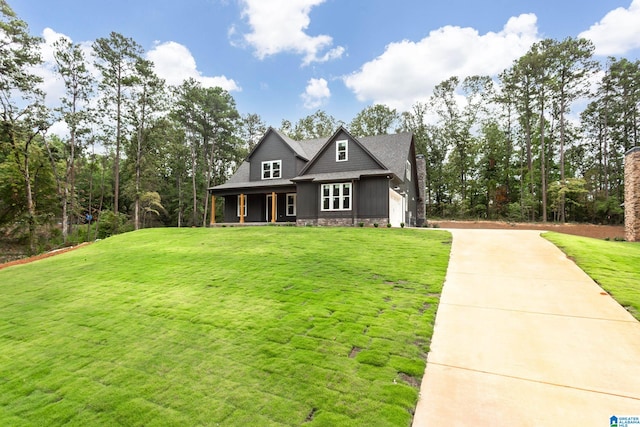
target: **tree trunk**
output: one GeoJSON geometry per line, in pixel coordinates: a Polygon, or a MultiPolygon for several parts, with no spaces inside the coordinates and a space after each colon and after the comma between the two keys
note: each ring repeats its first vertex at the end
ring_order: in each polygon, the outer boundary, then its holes
{"type": "Polygon", "coordinates": [[[542,214],[542,221],[547,223],[547,197],[546,193],[547,191],[545,159],[545,148],[544,125],[544,102],[545,101],[541,100],[540,123],[540,129],[541,171],[541,180],[542,214]]]}
{"type": "Polygon", "coordinates": [[[114,230],[116,234],[118,233],[119,221],[118,222],[119,204],[119,170],[120,150],[121,128],[121,105],[122,101],[121,72],[119,68],[118,73],[116,117],[116,149],[114,163],[114,212],[116,220],[114,226],[114,230]]]}
{"type": "Polygon", "coordinates": [[[196,177],[196,173],[197,159],[196,161],[197,153],[193,143],[191,147],[192,169],[192,189],[193,205],[192,222],[192,226],[197,226],[197,192],[196,177]]]}

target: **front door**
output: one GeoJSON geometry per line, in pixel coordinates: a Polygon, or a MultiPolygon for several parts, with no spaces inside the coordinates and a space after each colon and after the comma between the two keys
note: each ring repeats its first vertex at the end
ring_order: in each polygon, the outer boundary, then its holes
{"type": "MultiPolygon", "coordinates": [[[[272,214],[273,212],[272,200],[272,196],[273,195],[269,194],[266,197],[266,218],[265,218],[267,222],[271,222],[273,218],[272,214]]],[[[277,209],[277,196],[276,194],[275,203],[276,203],[275,210],[275,215],[276,221],[278,216],[277,209]]]]}

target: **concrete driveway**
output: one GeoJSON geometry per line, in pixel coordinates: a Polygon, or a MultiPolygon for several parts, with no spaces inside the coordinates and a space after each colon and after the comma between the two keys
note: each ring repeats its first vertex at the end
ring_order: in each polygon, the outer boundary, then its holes
{"type": "Polygon", "coordinates": [[[611,416],[640,416],[640,324],[558,249],[540,236],[540,231],[488,230],[457,230],[451,230],[453,237],[451,258],[437,315],[434,333],[413,426],[591,426],[598,427],[609,426],[611,416]]]}

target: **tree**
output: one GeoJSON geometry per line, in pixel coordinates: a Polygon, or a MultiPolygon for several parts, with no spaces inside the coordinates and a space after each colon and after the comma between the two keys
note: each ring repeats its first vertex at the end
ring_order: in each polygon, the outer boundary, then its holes
{"type": "Polygon", "coordinates": [[[289,134],[290,137],[297,141],[329,137],[333,134],[341,123],[337,121],[334,117],[321,110],[317,110],[316,112],[301,119],[296,123],[292,133],[289,134]]]}
{"type": "Polygon", "coordinates": [[[135,162],[134,195],[134,226],[136,230],[140,228],[141,194],[141,179],[144,157],[149,148],[148,130],[150,118],[163,109],[164,81],[158,78],[153,70],[153,64],[149,61],[138,57],[135,67],[135,73],[132,77],[132,100],[129,111],[130,120],[136,130],[135,135],[135,152],[134,156],[135,162]]]}
{"type": "Polygon", "coordinates": [[[185,131],[185,135],[190,148],[191,164],[193,213],[192,225],[198,225],[198,195],[200,186],[203,201],[202,220],[201,224],[206,224],[208,205],[208,194],[207,189],[213,184],[214,178],[224,177],[238,159],[238,150],[242,143],[234,133],[240,117],[236,109],[234,100],[228,92],[219,87],[205,88],[193,79],[189,79],[176,89],[176,102],[172,115],[176,121],[182,125],[185,131]],[[203,180],[198,180],[198,175],[203,176],[203,180]]]}
{"type": "Polygon", "coordinates": [[[411,111],[404,112],[401,117],[402,122],[400,130],[413,133],[416,146],[416,153],[425,155],[426,165],[426,209],[427,215],[434,213],[442,213],[445,196],[444,164],[449,148],[445,139],[441,138],[437,128],[428,122],[428,116],[430,112],[428,104],[418,102],[413,106],[411,111]]]}
{"type": "Polygon", "coordinates": [[[55,70],[65,83],[65,96],[61,99],[62,105],[58,110],[62,120],[66,123],[69,130],[69,137],[63,145],[64,173],[57,173],[55,160],[48,144],[47,146],[58,185],[58,191],[62,208],[62,232],[63,240],[66,244],[69,232],[69,212],[73,210],[75,187],[75,162],[80,153],[79,139],[88,132],[89,110],[89,97],[93,89],[93,80],[87,68],[84,54],[79,44],[74,44],[66,38],[61,38],[54,43],[54,56],[56,63],[55,70]]]}
{"type": "Polygon", "coordinates": [[[357,137],[388,134],[389,132],[394,130],[394,126],[398,124],[400,117],[396,110],[381,104],[375,104],[364,109],[358,113],[348,126],[350,133],[357,137]]]}
{"type": "Polygon", "coordinates": [[[260,116],[257,114],[247,114],[242,116],[240,132],[240,136],[245,144],[243,148],[245,149],[247,153],[251,152],[265,133],[267,130],[267,126],[260,116]]]}
{"type": "Polygon", "coordinates": [[[133,39],[127,38],[117,32],[112,32],[109,38],[99,38],[92,45],[96,58],[95,64],[101,74],[102,79],[98,86],[102,94],[102,105],[109,120],[105,125],[109,128],[115,130],[114,185],[114,203],[113,210],[116,215],[119,210],[120,182],[119,178],[120,172],[120,161],[121,149],[124,139],[124,108],[128,95],[127,91],[134,81],[135,68],[142,55],[142,49],[133,39]]]}
{"type": "MultiPolygon", "coordinates": [[[[551,42],[549,49],[549,56],[551,71],[551,88],[555,113],[559,117],[560,125],[560,162],[559,160],[561,185],[565,187],[565,148],[567,144],[566,117],[570,110],[571,103],[589,93],[588,81],[598,69],[598,63],[592,59],[594,48],[593,43],[585,39],[578,39],[568,38],[560,42],[551,42]]],[[[559,213],[559,222],[565,222],[564,192],[560,192],[559,213]]]]}
{"type": "Polygon", "coordinates": [[[14,161],[24,184],[30,253],[35,252],[36,207],[34,198],[31,156],[35,145],[42,134],[49,126],[49,113],[44,104],[44,94],[37,86],[43,80],[32,72],[32,67],[42,63],[38,48],[40,38],[29,36],[27,24],[18,18],[5,0],[0,0],[0,101],[2,128],[0,135],[2,146],[3,156],[10,156],[14,161]]]}
{"type": "Polygon", "coordinates": [[[481,76],[472,76],[464,79],[461,85],[458,77],[452,77],[442,82],[435,87],[434,92],[430,100],[431,107],[438,117],[443,137],[448,141],[448,145],[452,147],[450,155],[450,165],[452,173],[457,177],[457,182],[453,186],[463,202],[468,203],[472,202],[468,198],[469,178],[474,175],[473,170],[477,149],[477,144],[473,132],[474,127],[480,124],[480,120],[492,92],[492,84],[489,77],[481,76]],[[459,99],[458,91],[459,85],[464,98],[464,105],[459,99]]]}

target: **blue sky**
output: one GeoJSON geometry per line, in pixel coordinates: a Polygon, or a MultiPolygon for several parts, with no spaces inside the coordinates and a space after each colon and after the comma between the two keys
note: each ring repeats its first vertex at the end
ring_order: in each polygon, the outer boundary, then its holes
{"type": "MultiPolygon", "coordinates": [[[[220,85],[234,96],[240,114],[257,113],[270,125],[278,127],[283,119],[295,121],[320,109],[347,123],[366,106],[379,101],[404,112],[417,101],[426,100],[435,85],[453,75],[497,74],[526,52],[531,44],[540,39],[585,36],[593,40],[599,57],[604,60],[608,55],[633,59],[640,57],[640,0],[394,0],[109,0],[9,0],[10,5],[22,20],[26,21],[32,34],[43,36],[49,45],[43,45],[43,58],[51,60],[50,44],[61,35],[88,46],[96,39],[115,31],[138,42],[155,63],[157,73],[171,83],[178,83],[191,75],[206,85],[220,85]]],[[[48,102],[54,102],[62,85],[45,69],[45,87],[52,94],[48,102]]]]}

